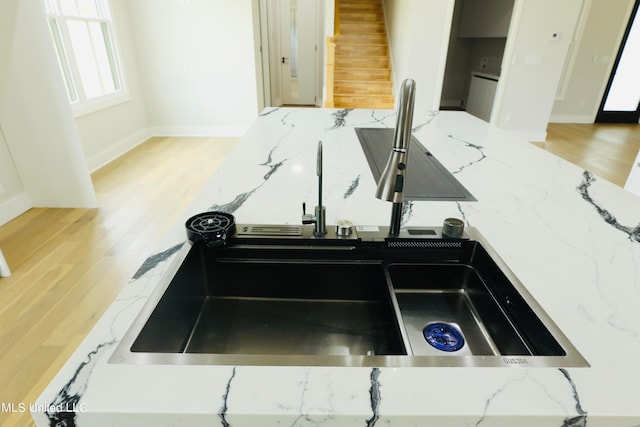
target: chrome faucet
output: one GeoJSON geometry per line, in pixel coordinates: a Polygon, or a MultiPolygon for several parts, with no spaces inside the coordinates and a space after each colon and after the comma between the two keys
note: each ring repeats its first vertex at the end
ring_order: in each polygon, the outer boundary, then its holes
{"type": "Polygon", "coordinates": [[[306,214],[306,204],[303,202],[303,207],[302,224],[314,224],[314,236],[319,237],[323,236],[327,234],[326,221],[326,208],[322,204],[323,160],[322,142],[319,140],[317,150],[317,162],[316,173],[318,177],[318,205],[314,208],[315,215],[306,214]]]}
{"type": "Polygon", "coordinates": [[[376,197],[393,203],[389,236],[398,236],[400,229],[404,196],[404,188],[408,156],[412,127],[415,96],[415,81],[407,79],[402,82],[397,108],[397,118],[393,141],[393,147],[384,170],[379,179],[376,193],[376,197]]]}

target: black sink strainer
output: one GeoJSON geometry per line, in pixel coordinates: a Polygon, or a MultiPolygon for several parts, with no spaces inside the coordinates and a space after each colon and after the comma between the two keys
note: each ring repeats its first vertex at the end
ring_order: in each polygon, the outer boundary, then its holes
{"type": "Polygon", "coordinates": [[[442,322],[435,322],[426,325],[423,331],[424,338],[430,345],[439,350],[449,352],[457,351],[463,347],[465,342],[461,332],[454,326],[448,323],[442,322]]]}
{"type": "Polygon", "coordinates": [[[188,239],[194,243],[202,242],[208,247],[214,247],[226,245],[228,237],[232,236],[236,231],[234,216],[224,212],[213,211],[198,214],[188,219],[185,225],[188,239]]]}

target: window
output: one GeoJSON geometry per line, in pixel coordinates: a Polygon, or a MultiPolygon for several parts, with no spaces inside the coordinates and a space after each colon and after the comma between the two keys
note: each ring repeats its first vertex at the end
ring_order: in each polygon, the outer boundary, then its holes
{"type": "Polygon", "coordinates": [[[83,114],[121,101],[125,94],[122,74],[114,40],[111,15],[108,0],[44,0],[49,27],[69,98],[77,114],[83,114]]]}

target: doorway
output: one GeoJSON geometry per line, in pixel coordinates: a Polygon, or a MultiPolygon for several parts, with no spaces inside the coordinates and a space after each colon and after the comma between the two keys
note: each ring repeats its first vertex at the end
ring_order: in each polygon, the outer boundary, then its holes
{"type": "Polygon", "coordinates": [[[490,121],[495,96],[503,66],[503,58],[515,5],[515,0],[460,0],[455,2],[440,105],[440,110],[464,110],[488,122],[490,121]]]}
{"type": "Polygon", "coordinates": [[[640,19],[639,12],[640,0],[636,0],[623,40],[598,113],[595,122],[600,123],[638,123],[640,119],[640,81],[638,77],[640,73],[640,19]]]}
{"type": "Polygon", "coordinates": [[[266,0],[265,10],[261,9],[264,15],[261,19],[261,24],[267,32],[262,31],[263,39],[266,35],[268,42],[261,45],[268,48],[263,53],[269,65],[268,70],[263,70],[263,79],[271,106],[293,105],[298,106],[315,106],[321,104],[322,84],[323,77],[322,70],[323,48],[322,38],[323,30],[323,0],[266,0]]]}

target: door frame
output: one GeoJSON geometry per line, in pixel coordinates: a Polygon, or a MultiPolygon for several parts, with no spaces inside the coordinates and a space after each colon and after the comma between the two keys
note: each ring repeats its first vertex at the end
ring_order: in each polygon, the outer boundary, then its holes
{"type": "Polygon", "coordinates": [[[524,0],[514,0],[511,18],[501,64],[500,75],[496,89],[491,113],[489,123],[495,126],[498,126],[499,121],[502,110],[502,106],[506,90],[506,84],[515,53],[515,47],[521,19],[522,13],[524,6],[524,0]]]}
{"type": "MultiPolygon", "coordinates": [[[[262,90],[258,89],[260,97],[264,98],[264,106],[282,106],[282,93],[279,39],[279,23],[277,5],[278,0],[259,0],[259,19],[257,23],[259,27],[253,30],[260,35],[259,53],[262,59],[261,74],[258,79],[262,82],[262,90]]],[[[315,87],[316,99],[315,106],[323,106],[324,64],[324,55],[325,9],[325,0],[317,0],[316,17],[318,30],[316,36],[316,76],[315,87]]]]}
{"type": "Polygon", "coordinates": [[[617,53],[616,58],[607,83],[595,120],[596,123],[639,123],[640,119],[640,101],[635,111],[604,111],[604,107],[616,74],[617,69],[626,45],[628,37],[634,23],[640,26],[640,0],[635,0],[621,43],[617,53]]]}

